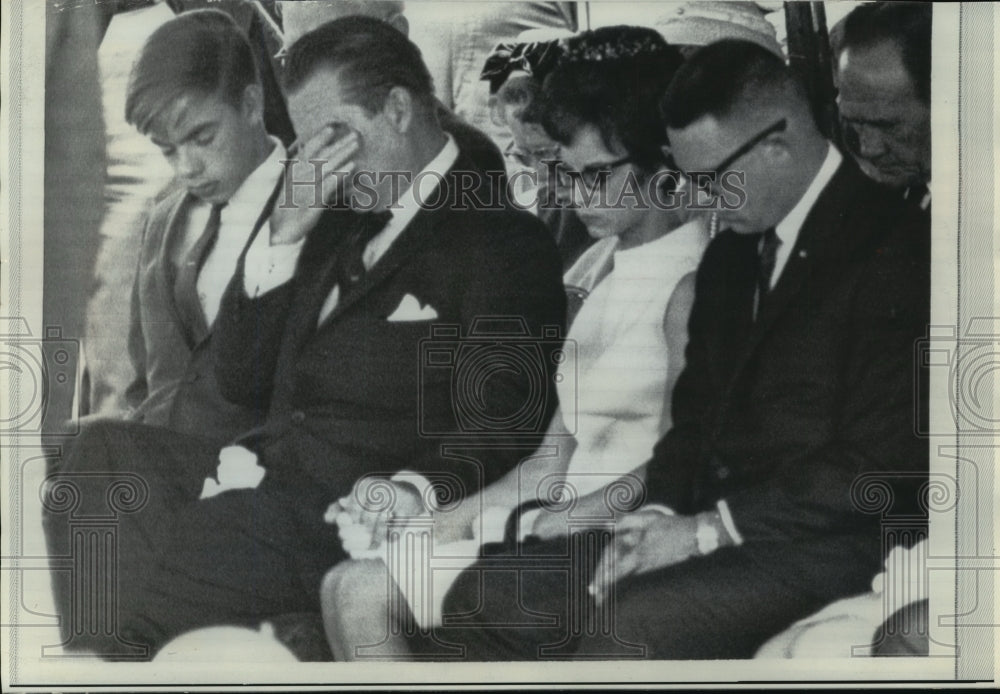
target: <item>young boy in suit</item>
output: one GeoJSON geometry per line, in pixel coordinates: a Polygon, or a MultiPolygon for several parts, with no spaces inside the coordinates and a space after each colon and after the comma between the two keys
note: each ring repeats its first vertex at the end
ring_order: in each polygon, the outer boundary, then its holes
{"type": "Polygon", "coordinates": [[[133,293],[129,351],[136,377],[126,393],[131,419],[203,437],[221,446],[259,421],[259,408],[232,404],[221,396],[214,377],[210,346],[213,326],[224,291],[236,267],[236,263],[281,174],[286,148],[264,128],[263,93],[250,45],[234,22],[221,11],[203,10],[183,13],[150,36],[133,68],[127,91],[126,118],[159,147],[173,169],[178,189],[153,207],[147,223],[133,293]]]}
{"type": "MultiPolygon", "coordinates": [[[[53,587],[67,650],[79,647],[75,637],[100,625],[86,623],[90,601],[112,599],[95,590],[75,588],[87,565],[74,520],[98,515],[116,517],[123,511],[112,491],[127,486],[149,523],[145,533],[129,533],[117,525],[115,560],[144,566],[158,552],[177,507],[199,497],[206,477],[215,474],[220,448],[262,421],[263,407],[254,403],[234,404],[223,397],[216,381],[212,346],[213,328],[223,294],[256,222],[265,210],[283,172],[284,146],[264,129],[262,89],[249,42],[229,16],[213,9],[180,13],[151,34],[132,69],[126,96],[126,119],[160,148],[174,171],[176,188],[152,209],[145,228],[132,299],[129,351],[135,375],[126,395],[130,407],[126,422],[103,419],[86,422],[55,467],[45,502],[44,524],[52,563],[70,569],[53,571],[53,587]],[[71,486],[75,503],[69,508],[60,505],[58,491],[71,486]],[[171,465],[156,465],[157,454],[171,453],[171,465]]],[[[110,605],[122,604],[124,594],[116,594],[110,605]]]]}

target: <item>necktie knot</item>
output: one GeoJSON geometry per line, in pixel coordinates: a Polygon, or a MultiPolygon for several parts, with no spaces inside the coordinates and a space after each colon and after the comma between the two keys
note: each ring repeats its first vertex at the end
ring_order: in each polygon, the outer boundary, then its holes
{"type": "Polygon", "coordinates": [[[381,232],[392,218],[392,211],[385,210],[378,212],[367,212],[359,214],[357,227],[343,247],[337,265],[336,278],[343,294],[361,282],[366,272],[363,261],[363,255],[366,248],[373,238],[381,232]]]}

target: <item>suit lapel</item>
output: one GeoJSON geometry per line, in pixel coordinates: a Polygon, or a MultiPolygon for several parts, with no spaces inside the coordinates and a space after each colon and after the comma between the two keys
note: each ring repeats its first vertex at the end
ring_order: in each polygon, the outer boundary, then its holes
{"type": "MultiPolygon", "coordinates": [[[[192,346],[199,345],[209,334],[209,328],[202,304],[198,297],[197,282],[197,274],[195,278],[194,286],[184,290],[192,298],[192,306],[191,317],[194,322],[186,328],[190,338],[192,346]]],[[[198,261],[199,273],[207,255],[207,248],[206,251],[198,261]]]]}
{"type": "Polygon", "coordinates": [[[441,213],[436,211],[422,210],[415,215],[406,228],[366,275],[358,287],[347,293],[341,293],[336,306],[324,319],[320,327],[324,327],[335,321],[360,300],[386,281],[421,249],[435,237],[431,232],[440,220],[441,213]]]}
{"type": "MultiPolygon", "coordinates": [[[[421,250],[439,240],[434,230],[456,206],[455,196],[461,188],[454,179],[454,172],[472,170],[473,166],[461,153],[453,166],[443,178],[441,184],[446,186],[446,204],[420,209],[407,226],[384,254],[366,275],[360,286],[346,295],[342,293],[335,308],[324,319],[319,327],[321,329],[335,322],[362,298],[384,283],[421,250]]],[[[320,306],[325,300],[325,296],[320,299],[320,306]]]]}
{"type": "MultiPolygon", "coordinates": [[[[192,338],[189,326],[183,325],[183,319],[177,306],[175,287],[177,279],[177,271],[171,259],[173,248],[180,242],[186,230],[187,212],[194,199],[189,193],[184,193],[169,214],[158,252],[160,261],[156,266],[157,282],[161,289],[164,303],[174,322],[181,327],[181,332],[189,342],[192,338]]],[[[193,347],[194,343],[188,345],[193,347]]],[[[202,324],[204,319],[202,315],[202,324]]]]}
{"type": "Polygon", "coordinates": [[[765,337],[770,333],[778,319],[784,314],[799,295],[804,282],[814,274],[817,264],[823,262],[831,256],[842,252],[856,240],[839,236],[837,232],[844,231],[838,221],[850,199],[850,192],[853,187],[852,170],[843,163],[839,169],[818,198],[806,218],[780,277],[774,286],[761,314],[750,329],[749,337],[733,371],[733,381],[738,377],[765,337]]]}

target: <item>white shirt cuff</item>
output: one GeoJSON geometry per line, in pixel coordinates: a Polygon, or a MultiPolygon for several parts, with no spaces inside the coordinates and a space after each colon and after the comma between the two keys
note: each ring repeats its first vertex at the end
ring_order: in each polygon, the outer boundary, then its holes
{"type": "Polygon", "coordinates": [[[270,220],[265,227],[261,229],[248,250],[245,258],[244,287],[247,297],[255,298],[272,290],[288,282],[294,275],[299,256],[305,243],[305,238],[293,244],[270,245],[270,220]]]}
{"type": "Polygon", "coordinates": [[[717,507],[722,523],[736,546],[743,544],[743,539],[737,528],[733,519],[728,505],[724,499],[717,502],[717,507]]]}

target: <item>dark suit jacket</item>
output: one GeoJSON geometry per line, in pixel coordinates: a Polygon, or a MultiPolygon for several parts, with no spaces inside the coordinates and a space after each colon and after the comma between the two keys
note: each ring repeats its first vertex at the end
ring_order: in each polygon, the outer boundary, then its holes
{"type": "Polygon", "coordinates": [[[476,170],[492,177],[488,190],[489,198],[485,188],[480,198],[485,205],[492,206],[506,205],[509,201],[505,162],[503,156],[494,141],[482,132],[465,121],[438,101],[437,111],[438,119],[442,130],[452,135],[461,152],[467,156],[470,163],[476,170]]]}
{"type": "Polygon", "coordinates": [[[256,408],[232,403],[223,397],[217,385],[211,348],[212,334],[203,316],[193,325],[185,324],[177,310],[174,298],[175,273],[170,259],[170,249],[183,232],[187,209],[194,199],[184,191],[172,194],[153,208],[145,227],[136,278],[133,287],[128,347],[135,376],[126,393],[126,399],[136,420],[209,439],[219,446],[227,445],[237,435],[259,424],[264,413],[256,408]]]}
{"type": "Polygon", "coordinates": [[[690,319],[686,365],[673,394],[674,427],[655,448],[648,479],[650,497],[687,513],[704,510],[724,498],[748,547],[757,542],[814,541],[834,536],[857,535],[868,553],[863,559],[878,564],[880,514],[907,514],[917,508],[914,487],[928,475],[928,444],[915,436],[915,341],[925,334],[929,318],[929,229],[925,221],[890,193],[864,178],[851,162],[844,162],[821,195],[803,225],[795,247],[756,324],[750,319],[757,239],[724,231],[710,244],[698,271],[695,300],[690,319]],[[877,510],[878,480],[897,489],[893,503],[877,510]]]}
{"type": "MultiPolygon", "coordinates": [[[[349,210],[328,210],[307,239],[293,280],[253,300],[245,295],[241,268],[228,289],[218,321],[218,375],[224,394],[236,402],[270,409],[265,425],[245,438],[245,444],[257,450],[271,480],[284,480],[304,496],[313,491],[326,503],[347,493],[360,475],[405,469],[423,473],[460,496],[500,477],[530,451],[547,425],[556,403],[551,381],[555,366],[551,353],[561,340],[552,338],[536,349],[543,326],[563,327],[565,308],[559,258],[548,233],[532,215],[504,210],[453,209],[450,203],[441,208],[421,210],[368,274],[361,289],[340,297],[336,310],[317,328],[318,314],[332,287],[327,279],[339,250],[337,245],[359,218],[349,210]],[[536,403],[537,416],[514,427],[533,442],[523,450],[509,447],[523,437],[491,434],[460,418],[462,407],[476,409],[475,395],[480,395],[490,418],[510,415],[527,403],[536,403]],[[478,318],[480,330],[499,325],[482,319],[497,316],[519,316],[534,339],[519,336],[487,338],[485,343],[467,338],[478,318]],[[496,344],[505,345],[535,365],[535,393],[522,372],[489,370],[505,357],[478,359],[488,353],[474,351],[481,343],[498,356],[496,344]],[[386,320],[408,295],[436,311],[438,319],[396,323],[386,320]],[[432,325],[456,327],[460,332],[430,340],[432,325]],[[446,363],[453,354],[451,366],[429,355],[426,347],[434,345],[446,363]],[[482,381],[454,380],[460,373],[484,375],[482,381]],[[460,444],[461,451],[441,452],[447,441],[460,444]]],[[[454,198],[454,170],[470,170],[474,164],[462,154],[444,183],[454,198]]]]}

